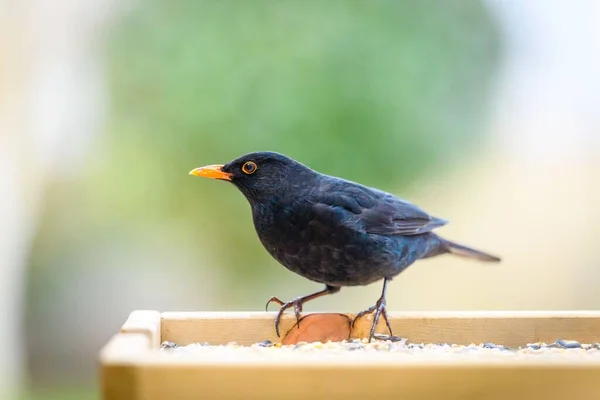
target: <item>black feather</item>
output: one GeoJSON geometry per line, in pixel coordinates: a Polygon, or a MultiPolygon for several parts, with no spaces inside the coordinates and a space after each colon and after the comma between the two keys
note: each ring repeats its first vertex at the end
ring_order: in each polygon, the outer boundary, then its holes
{"type": "Polygon", "coordinates": [[[433,233],[434,229],[447,224],[446,220],[432,216],[417,206],[386,192],[350,181],[319,173],[284,155],[270,152],[260,152],[247,154],[225,165],[222,170],[231,174],[231,181],[246,197],[251,207],[256,232],[265,249],[286,268],[304,277],[333,287],[363,285],[382,279],[391,279],[419,259],[431,257],[446,253],[475,258],[482,261],[499,261],[498,258],[443,239],[433,233]],[[258,167],[250,176],[242,171],[241,166],[248,161],[254,161],[258,167]]]}

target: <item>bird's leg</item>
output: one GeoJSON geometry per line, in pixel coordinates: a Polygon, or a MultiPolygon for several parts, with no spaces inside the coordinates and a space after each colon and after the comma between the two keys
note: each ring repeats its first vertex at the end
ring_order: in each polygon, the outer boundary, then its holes
{"type": "Polygon", "coordinates": [[[303,304],[311,300],[321,297],[325,295],[332,294],[336,293],[340,291],[340,287],[326,285],[324,289],[320,291],[307,295],[297,298],[289,302],[285,303],[278,298],[274,297],[270,298],[267,303],[265,309],[267,310],[270,303],[275,302],[281,306],[275,320],[275,327],[276,333],[278,337],[280,336],[279,331],[279,324],[281,317],[285,310],[293,306],[297,322],[299,325],[300,315],[302,311],[303,304]]]}
{"type": "Polygon", "coordinates": [[[376,311],[374,318],[373,324],[371,329],[369,338],[369,342],[371,342],[375,332],[376,327],[378,323],[380,316],[383,315],[387,327],[391,336],[393,336],[392,330],[389,321],[386,309],[386,291],[387,287],[388,279],[384,279],[384,282],[381,297],[377,301],[375,305],[365,310],[358,313],[352,323],[354,327],[354,323],[361,317],[366,314],[376,311]]]}

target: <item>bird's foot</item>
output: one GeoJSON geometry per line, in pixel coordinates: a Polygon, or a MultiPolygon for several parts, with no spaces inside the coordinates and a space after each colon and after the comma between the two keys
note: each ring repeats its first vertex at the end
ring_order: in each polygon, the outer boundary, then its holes
{"type": "Polygon", "coordinates": [[[389,321],[386,309],[386,300],[384,296],[378,299],[375,305],[365,310],[358,313],[352,322],[352,326],[354,327],[354,323],[361,317],[367,314],[371,313],[375,311],[374,321],[370,332],[369,339],[370,343],[375,333],[375,330],[379,321],[380,316],[383,316],[385,322],[391,337],[393,334],[389,321]]]}
{"type": "Polygon", "coordinates": [[[285,310],[289,308],[294,307],[295,314],[298,326],[299,326],[300,322],[300,313],[302,312],[303,304],[309,301],[329,294],[333,294],[339,292],[340,288],[328,285],[326,285],[324,289],[295,299],[289,302],[285,303],[276,297],[272,297],[267,303],[265,309],[268,310],[268,307],[271,302],[274,302],[280,305],[280,309],[276,316],[275,323],[275,328],[277,336],[280,337],[279,330],[279,323],[282,315],[285,310]]]}
{"type": "Polygon", "coordinates": [[[279,325],[281,317],[286,309],[293,307],[298,325],[299,325],[300,321],[300,314],[303,310],[302,306],[306,298],[302,297],[297,298],[289,302],[285,303],[278,298],[274,296],[267,301],[265,309],[266,311],[271,302],[274,302],[281,306],[275,319],[275,328],[277,336],[280,337],[279,330],[279,325]]]}

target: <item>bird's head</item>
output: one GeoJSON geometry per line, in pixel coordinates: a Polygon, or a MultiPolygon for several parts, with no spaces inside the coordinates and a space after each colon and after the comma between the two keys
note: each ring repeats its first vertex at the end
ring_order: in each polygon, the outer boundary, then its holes
{"type": "Polygon", "coordinates": [[[273,152],[252,152],[239,157],[226,164],[210,165],[193,169],[189,174],[201,177],[229,181],[234,185],[247,197],[250,202],[263,200],[275,195],[280,195],[293,188],[308,183],[312,177],[316,176],[316,172],[296,161],[282,154],[273,152]]]}

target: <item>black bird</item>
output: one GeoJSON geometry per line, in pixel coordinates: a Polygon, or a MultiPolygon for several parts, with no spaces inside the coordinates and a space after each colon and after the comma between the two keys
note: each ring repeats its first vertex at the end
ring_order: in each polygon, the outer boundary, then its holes
{"type": "Polygon", "coordinates": [[[386,311],[386,284],[417,260],[447,253],[488,262],[499,262],[499,258],[444,239],[432,232],[449,221],[434,217],[413,204],[382,191],[347,180],[322,174],[284,155],[273,152],[254,152],[242,156],[224,165],[211,165],[191,170],[190,175],[229,181],[242,192],[250,204],[256,233],[266,250],[280,263],[288,269],[308,279],[326,285],[323,290],[285,302],[273,297],[266,303],[277,302],[281,307],[275,319],[275,329],[279,337],[279,320],[286,309],[293,307],[298,321],[304,303],[322,296],[339,292],[342,286],[367,285],[383,279],[383,291],[375,305],[359,313],[356,318],[375,311],[374,321],[369,337],[371,341],[379,319],[382,314],[391,335],[391,330],[386,311]]]}

